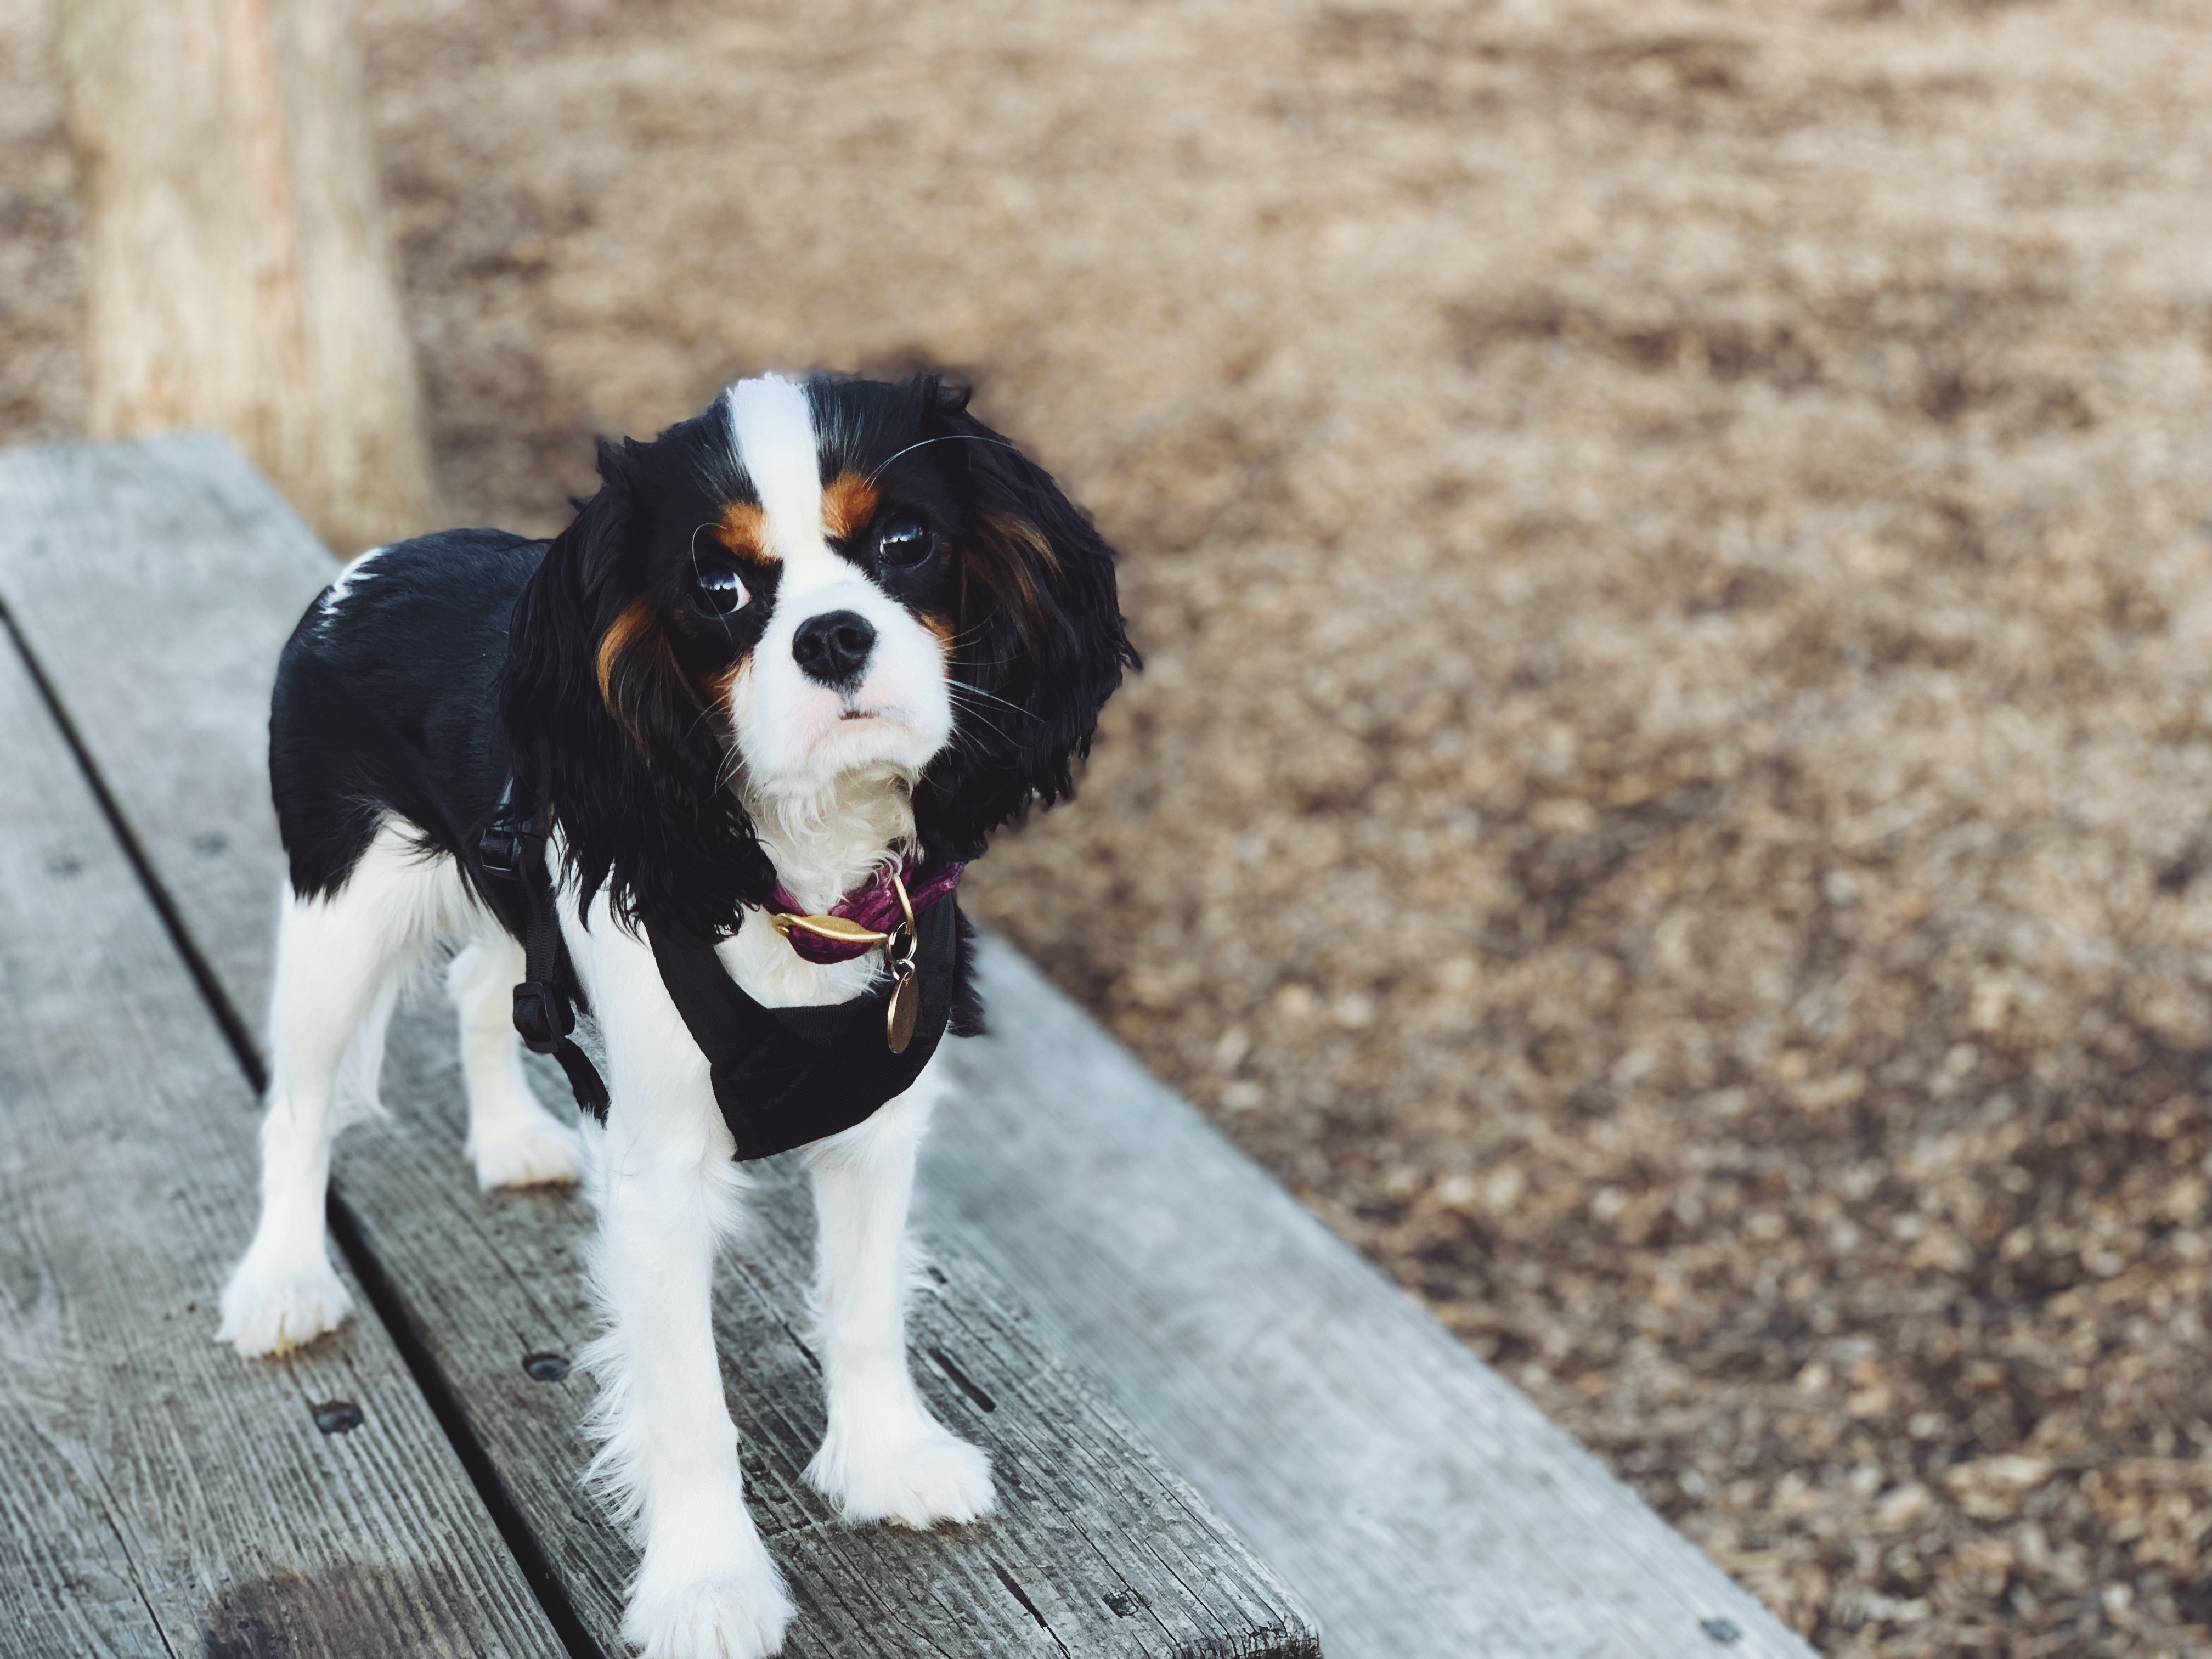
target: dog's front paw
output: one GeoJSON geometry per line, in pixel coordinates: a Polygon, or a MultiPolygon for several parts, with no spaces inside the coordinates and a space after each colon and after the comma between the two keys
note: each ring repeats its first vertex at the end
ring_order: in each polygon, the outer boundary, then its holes
{"type": "Polygon", "coordinates": [[[649,1659],[761,1659],[780,1652],[793,1610],[772,1563],[762,1550],[757,1560],[710,1576],[658,1583],[649,1562],[626,1609],[621,1632],[649,1659]]]}
{"type": "Polygon", "coordinates": [[[251,1250],[234,1273],[222,1294],[217,1340],[229,1343],[248,1358],[280,1354],[338,1327],[352,1310],[351,1297],[319,1250],[312,1263],[284,1263],[262,1258],[251,1250]]]}
{"type": "Polygon", "coordinates": [[[499,1188],[575,1182],[582,1169],[582,1143],[576,1131],[562,1124],[533,1103],[526,1115],[495,1131],[472,1131],[467,1149],[482,1188],[486,1191],[499,1188]]]}
{"type": "Polygon", "coordinates": [[[844,1519],[854,1524],[886,1521],[916,1528],[927,1528],[940,1522],[967,1523],[991,1512],[996,1502],[988,1457],[981,1449],[956,1437],[919,1408],[914,1414],[870,1431],[855,1431],[850,1425],[834,1422],[805,1474],[811,1485],[837,1504],[844,1519]]]}

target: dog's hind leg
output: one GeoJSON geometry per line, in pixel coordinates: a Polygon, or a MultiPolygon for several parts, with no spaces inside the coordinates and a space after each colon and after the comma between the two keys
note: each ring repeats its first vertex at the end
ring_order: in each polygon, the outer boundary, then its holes
{"type": "Polygon", "coordinates": [[[386,1026],[403,979],[422,947],[425,915],[435,909],[417,890],[436,876],[387,831],[370,847],[343,887],[324,898],[287,894],[280,919],[270,1023],[270,1082],[261,1132],[262,1204],[254,1239],[223,1290],[219,1337],[248,1356],[279,1353],[336,1328],[350,1312],[351,1298],[332,1269],[326,1250],[325,1206],[331,1143],[348,1121],[374,1113],[386,1026]]]}
{"type": "Polygon", "coordinates": [[[466,945],[452,961],[446,981],[459,1017],[461,1054],[470,1115],[466,1148],[482,1188],[575,1182],[580,1170],[581,1148],[577,1133],[549,1113],[534,1096],[523,1069],[520,1044],[512,1021],[512,989],[524,975],[525,951],[511,936],[496,929],[466,945]]]}
{"type": "Polygon", "coordinates": [[[817,1334],[827,1389],[827,1426],[822,1445],[805,1473],[811,1484],[837,1504],[849,1522],[889,1521],[915,1528],[972,1521],[994,1508],[994,1487],[987,1455],[942,1427],[922,1402],[909,1372],[906,1343],[904,1236],[918,1147],[940,1086],[934,1061],[911,1088],[859,1126],[806,1149],[817,1211],[817,1334]]]}

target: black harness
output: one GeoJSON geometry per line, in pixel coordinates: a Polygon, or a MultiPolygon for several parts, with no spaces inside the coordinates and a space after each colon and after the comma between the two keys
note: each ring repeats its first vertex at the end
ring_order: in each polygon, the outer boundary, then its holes
{"type": "MultiPolygon", "coordinates": [[[[894,981],[887,974],[860,995],[843,1003],[772,1008],[759,1003],[730,977],[710,942],[644,927],[666,991],[708,1063],[717,1103],[735,1139],[738,1161],[763,1158],[856,1126],[913,1084],[938,1047],[951,1016],[960,939],[957,901],[949,894],[915,917],[914,958],[919,1002],[911,1037],[901,1052],[892,1053],[885,1035],[894,981]]],[[[562,939],[546,853],[549,834],[542,819],[524,815],[513,805],[512,785],[477,846],[482,890],[499,919],[526,950],[525,978],[514,989],[514,1024],[529,1049],[558,1060],[582,1109],[605,1123],[610,1095],[595,1066],[574,1040],[575,1008],[586,1000],[562,939]]]]}

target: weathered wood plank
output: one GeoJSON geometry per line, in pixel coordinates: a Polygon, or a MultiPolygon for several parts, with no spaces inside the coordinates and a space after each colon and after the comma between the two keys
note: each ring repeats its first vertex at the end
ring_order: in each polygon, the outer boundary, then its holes
{"type": "Polygon", "coordinates": [[[984,989],[996,1036],[953,1051],[961,1097],[926,1144],[918,1205],[930,1220],[966,1222],[965,1234],[1079,1355],[1112,1355],[1106,1377],[1141,1430],[1309,1599],[1336,1656],[1577,1655],[1598,1659],[1709,1659],[1722,1653],[1808,1659],[1810,1650],[1381,1274],[1334,1237],[1014,952],[994,943],[982,954],[984,989]]]}
{"type": "MultiPolygon", "coordinates": [[[[1125,1419],[1064,1361],[957,1237],[933,1237],[937,1293],[918,1298],[911,1320],[918,1381],[940,1419],[991,1452],[1000,1485],[1000,1512],[980,1526],[933,1534],[842,1527],[799,1477],[823,1430],[819,1376],[805,1341],[811,1211],[793,1159],[757,1167],[748,1236],[722,1261],[716,1329],[754,1513],[801,1609],[786,1648],[792,1656],[910,1654],[1298,1654],[1317,1651],[1283,1587],[1248,1557],[1189,1488],[1134,1445],[1125,1419]]],[[[472,1427],[563,1578],[586,1629],[610,1645],[633,1552],[600,1519],[578,1484],[586,1451],[574,1427],[590,1387],[580,1376],[535,1381],[525,1359],[575,1353],[593,1325],[580,1272],[588,1207],[577,1194],[534,1190],[480,1195],[461,1151],[465,1121],[451,1017],[422,1008],[396,1021],[386,1090],[392,1120],[362,1132],[343,1154],[343,1188],[409,1318],[459,1395],[472,1427]]]]}
{"type": "Polygon", "coordinates": [[[325,1343],[283,1364],[250,1366],[210,1340],[213,1291],[250,1223],[255,1195],[249,1089],[14,650],[0,639],[0,1653],[45,1659],[59,1655],[510,1655],[557,1659],[561,1647],[386,1333],[368,1313],[344,1344],[325,1343]],[[347,1433],[319,1432],[313,1407],[334,1400],[356,1404],[363,1421],[347,1433]]]}
{"type": "MultiPolygon", "coordinates": [[[[956,1049],[967,1097],[945,1109],[929,1143],[919,1202],[939,1234],[953,1219],[1210,1500],[1291,1577],[1327,1627],[1331,1654],[1359,1656],[1567,1652],[1623,1659],[1705,1654],[1806,1655],[1800,1643],[1396,1290],[1351,1253],[1018,959],[995,945],[983,954],[996,1036],[956,1049]]],[[[277,640],[325,577],[293,535],[262,530],[203,564],[225,572],[239,627],[277,640]]],[[[263,945],[203,930],[227,980],[258,1010],[263,945]]],[[[163,841],[161,868],[191,868],[188,812],[145,832],[163,841]]],[[[172,767],[158,752],[143,757],[155,821],[172,767]]],[[[224,676],[244,657],[249,687],[265,685],[267,669],[249,653],[224,648],[224,676]]],[[[179,900],[201,929],[229,907],[185,893],[179,900]]],[[[0,504],[21,520],[23,490],[0,465],[0,504]]],[[[212,731],[194,740],[233,759],[246,745],[212,731]]],[[[256,697],[227,679],[220,696],[259,719],[256,697]]],[[[160,735],[131,738],[128,706],[116,746],[161,749],[160,735]]],[[[264,819],[247,817],[233,842],[249,850],[264,819]]],[[[179,780],[210,801],[224,786],[205,778],[179,780]]],[[[188,582],[165,602],[193,604],[188,582]]]]}
{"type": "Polygon", "coordinates": [[[141,442],[12,452],[0,458],[0,599],[81,732],[99,732],[137,792],[130,828],[158,871],[191,870],[191,881],[166,883],[199,948],[228,952],[214,963],[238,1011],[258,1029],[268,1006],[268,945],[252,943],[272,915],[282,855],[266,789],[266,728],[275,656],[308,602],[329,579],[328,557],[307,528],[224,438],[188,434],[141,442]]]}
{"type": "MultiPolygon", "coordinates": [[[[941,1294],[922,1299],[915,1318],[921,1386],[939,1411],[991,1452],[1000,1479],[1001,1511],[987,1524],[936,1535],[842,1528],[798,1477],[821,1432],[819,1382],[801,1340],[811,1225],[793,1170],[763,1174],[755,1247],[728,1261],[718,1323],[756,1510],[802,1607],[790,1653],[1302,1654],[1318,1650],[1292,1600],[1186,1486],[1132,1441],[1124,1419],[1075,1375],[957,1244],[940,1249],[941,1294]]],[[[261,781],[266,690],[279,644],[331,568],[289,518],[235,458],[210,440],[20,454],[0,461],[0,588],[216,981],[242,1008],[261,1006],[279,865],[261,781]],[[217,650],[138,649],[142,637],[221,634],[217,650]],[[101,657],[138,665],[130,692],[102,683],[101,657]],[[179,744],[173,710],[188,698],[200,709],[179,744]],[[88,567],[109,590],[95,606],[82,597],[88,567]]],[[[574,1426],[587,1383],[535,1381],[525,1357],[574,1352],[591,1328],[574,1255],[586,1224],[581,1200],[540,1192],[479,1195],[460,1155],[461,1110],[449,1019],[424,1013],[401,1021],[386,1084],[393,1116],[348,1142],[335,1185],[404,1318],[448,1381],[470,1430],[565,1584],[583,1628],[611,1650],[632,1550],[599,1520],[577,1487],[584,1454],[574,1426]]]]}

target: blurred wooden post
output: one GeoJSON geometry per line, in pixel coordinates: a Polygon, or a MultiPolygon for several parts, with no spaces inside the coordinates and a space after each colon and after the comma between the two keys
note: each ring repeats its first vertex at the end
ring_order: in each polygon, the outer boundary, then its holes
{"type": "Polygon", "coordinates": [[[101,436],[207,426],[230,433],[330,544],[343,552],[432,527],[435,501],[416,362],[383,229],[349,0],[58,0],[56,51],[88,220],[88,340],[92,430],[101,436]]]}

